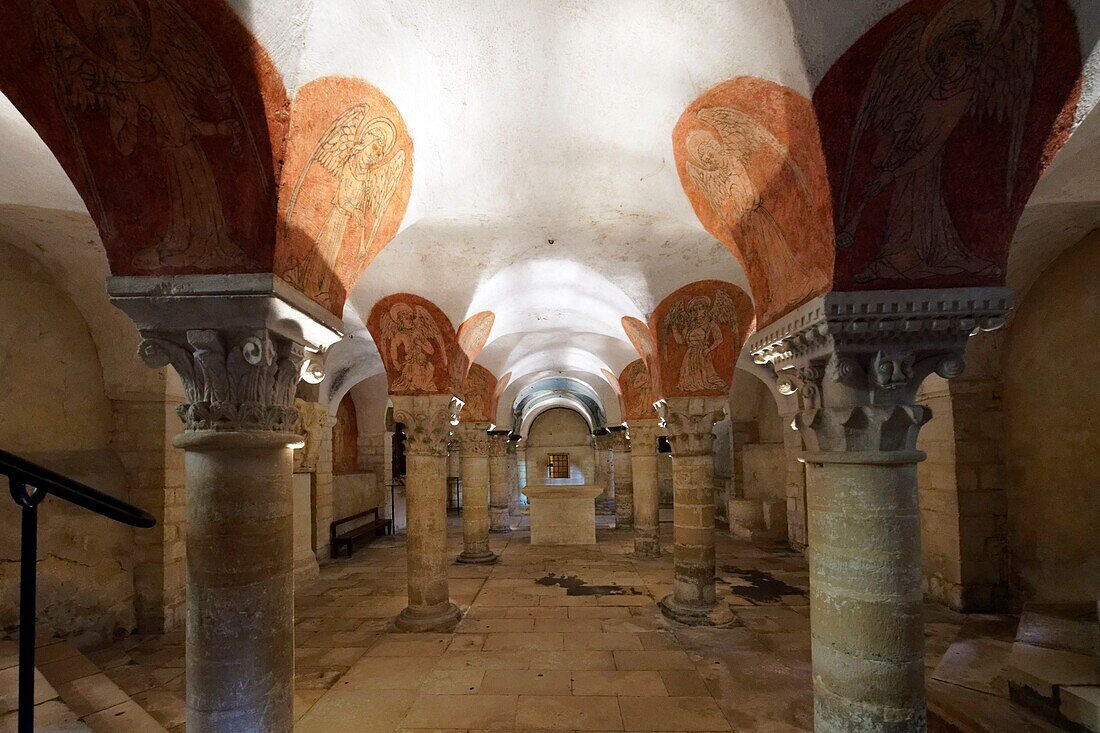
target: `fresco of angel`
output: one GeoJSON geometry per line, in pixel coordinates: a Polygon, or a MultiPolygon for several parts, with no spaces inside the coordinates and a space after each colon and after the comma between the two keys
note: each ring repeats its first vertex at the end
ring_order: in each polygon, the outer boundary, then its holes
{"type": "Polygon", "coordinates": [[[775,136],[746,114],[733,108],[709,108],[698,111],[697,118],[717,131],[697,130],[688,133],[685,143],[688,156],[687,167],[690,177],[702,192],[714,214],[730,228],[731,234],[742,242],[745,258],[764,274],[764,287],[769,291],[758,295],[764,303],[771,303],[770,284],[789,283],[790,291],[801,297],[810,294],[816,275],[798,261],[750,174],[749,161],[765,148],[773,151],[793,177],[808,207],[813,206],[813,197],[805,174],[791,156],[789,150],[775,136]]]}
{"type": "Polygon", "coordinates": [[[625,376],[627,383],[627,394],[631,400],[630,409],[637,415],[647,415],[653,412],[652,404],[656,401],[652,391],[648,370],[643,362],[638,362],[633,365],[625,376]]]}
{"type": "Polygon", "coordinates": [[[470,420],[481,420],[489,418],[489,396],[490,385],[485,371],[473,367],[469,372],[464,383],[464,395],[465,401],[464,414],[468,415],[470,420]]]}
{"type": "Polygon", "coordinates": [[[390,391],[397,394],[412,393],[434,393],[436,386],[434,357],[438,352],[438,357],[445,366],[448,362],[448,356],[443,337],[438,325],[424,306],[402,302],[393,304],[381,319],[379,349],[390,365],[391,375],[390,391]]]}
{"type": "Polygon", "coordinates": [[[715,368],[712,354],[724,341],[721,325],[736,323],[736,313],[734,304],[728,293],[718,290],[713,299],[703,295],[679,299],[665,316],[664,323],[665,338],[672,337],[676,343],[687,347],[679,369],[677,389],[686,392],[727,389],[728,384],[718,374],[715,368]]]}
{"type": "Polygon", "coordinates": [[[839,248],[851,248],[865,204],[880,196],[889,196],[889,212],[877,255],[870,265],[854,277],[858,283],[879,279],[914,279],[953,274],[998,275],[998,267],[971,252],[960,237],[944,197],[943,165],[947,142],[962,119],[968,116],[1008,125],[1010,129],[1005,186],[1006,207],[1011,203],[1035,74],[1040,24],[1034,0],[950,0],[929,20],[920,14],[891,36],[871,75],[852,136],[837,217],[839,248]],[[852,190],[853,168],[867,132],[878,137],[872,160],[873,174],[859,192],[852,190]]]}
{"type": "Polygon", "coordinates": [[[268,180],[231,81],[205,34],[176,0],[151,0],[146,16],[131,0],[83,1],[76,3],[85,28],[71,28],[50,0],[37,0],[31,5],[38,44],[49,64],[54,91],[91,192],[92,204],[108,235],[112,231],[95,188],[77,125],[78,115],[88,113],[105,114],[114,146],[124,156],[132,155],[147,124],[162,163],[167,205],[165,230],[158,241],[137,252],[132,263],[144,271],[183,266],[207,269],[228,268],[248,263],[247,257],[230,239],[211,161],[199,141],[211,137],[229,138],[232,154],[242,155],[242,140],[246,140],[264,181],[268,180]],[[203,115],[199,110],[218,109],[217,116],[203,115]]]}
{"type": "Polygon", "coordinates": [[[358,232],[353,269],[358,271],[371,252],[378,231],[406,164],[405,150],[394,151],[397,139],[397,128],[391,120],[379,116],[371,117],[369,104],[364,103],[350,107],[337,117],[321,137],[302,170],[291,196],[286,216],[286,235],[304,182],[313,165],[318,164],[336,180],[336,189],[323,223],[316,235],[316,246],[288,277],[302,291],[328,306],[330,285],[337,259],[350,230],[358,232]]]}

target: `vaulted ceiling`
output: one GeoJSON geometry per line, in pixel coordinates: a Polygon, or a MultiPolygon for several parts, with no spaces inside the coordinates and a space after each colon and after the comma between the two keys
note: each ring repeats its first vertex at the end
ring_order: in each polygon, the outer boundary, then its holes
{"type": "MultiPolygon", "coordinates": [[[[809,100],[835,61],[880,19],[906,3],[901,0],[618,0],[614,2],[502,0],[467,3],[438,0],[230,0],[233,11],[266,51],[292,99],[309,82],[328,75],[363,79],[385,94],[404,118],[415,151],[411,197],[397,235],[369,264],[343,309],[348,338],[332,350],[328,367],[343,374],[340,392],[383,371],[365,320],[376,302],[397,291],[419,295],[437,305],[456,327],[473,313],[490,310],[497,316],[479,362],[497,376],[512,374],[498,412],[503,422],[518,394],[541,380],[558,376],[579,379],[598,395],[611,423],[621,418],[615,393],[603,372],[617,374],[638,356],[620,325],[623,315],[645,320],[664,297],[691,281],[726,280],[754,295],[744,267],[728,248],[705,230],[684,191],[674,158],[673,129],[688,106],[709,88],[737,76],[769,80],[809,100]]],[[[1024,287],[1075,231],[1100,225],[1100,178],[1096,175],[1100,125],[1090,113],[1098,96],[1100,13],[1090,0],[1073,3],[1086,70],[1076,122],[1083,123],[1041,183],[1024,215],[1010,259],[1009,283],[1024,287]]],[[[87,230],[72,226],[72,211],[87,216],[87,208],[50,152],[12,104],[0,98],[0,223],[23,220],[33,208],[36,230],[23,236],[12,225],[0,227],[18,245],[45,250],[56,259],[87,246],[87,230]]]]}

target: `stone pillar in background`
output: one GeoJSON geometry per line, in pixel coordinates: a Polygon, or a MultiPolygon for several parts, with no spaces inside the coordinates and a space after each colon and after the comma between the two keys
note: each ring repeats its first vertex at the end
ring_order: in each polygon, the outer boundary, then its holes
{"type": "Polygon", "coordinates": [[[507,442],[510,431],[503,430],[488,431],[489,441],[489,474],[490,496],[489,516],[490,520],[490,531],[496,533],[505,533],[510,532],[509,519],[509,500],[507,478],[507,442]]]}
{"type": "Polygon", "coordinates": [[[612,464],[615,504],[616,528],[628,528],[633,526],[634,503],[633,498],[633,485],[631,467],[631,445],[626,426],[610,426],[613,457],[612,464]]]}
{"type": "Polygon", "coordinates": [[[505,478],[508,495],[508,511],[511,516],[519,516],[522,512],[522,502],[519,483],[518,448],[520,436],[516,434],[509,434],[506,446],[506,469],[505,478]]]}
{"type": "Polygon", "coordinates": [[[329,415],[327,406],[314,401],[297,398],[293,401],[298,414],[293,430],[301,437],[302,447],[294,451],[293,457],[294,555],[295,578],[300,582],[318,574],[319,569],[313,543],[314,527],[314,513],[313,490],[321,449],[325,436],[325,429],[335,423],[335,419],[329,415]]]}
{"type": "Polygon", "coordinates": [[[461,615],[460,609],[450,600],[446,570],[447,476],[447,447],[451,425],[453,397],[446,395],[391,395],[395,421],[403,423],[406,436],[407,563],[408,605],[395,619],[396,629],[408,632],[440,632],[452,630],[461,615]]]}
{"type": "Polygon", "coordinates": [[[303,372],[319,382],[317,369],[302,369],[310,350],[322,350],[339,338],[340,320],[267,275],[231,276],[121,277],[107,280],[113,303],[133,319],[143,337],[139,352],[144,362],[156,369],[170,364],[180,376],[186,395],[178,411],[185,428],[172,443],[185,451],[186,493],[186,664],[187,730],[199,733],[257,730],[290,733],[293,723],[293,609],[292,448],[302,440],[293,430],[297,415],[292,399],[303,372]]]}
{"type": "Polygon", "coordinates": [[[808,544],[807,529],[807,497],[806,466],[800,461],[802,439],[795,423],[797,412],[789,409],[780,409],[780,417],[782,424],[785,455],[787,511],[787,519],[788,541],[792,548],[805,553],[808,544]]]}
{"type": "Polygon", "coordinates": [[[612,442],[610,431],[606,428],[598,428],[593,436],[595,468],[594,483],[604,488],[596,502],[609,502],[613,497],[613,483],[611,446],[612,442]]]}
{"type": "Polygon", "coordinates": [[[479,564],[496,562],[497,556],[489,549],[489,447],[490,441],[487,431],[490,424],[476,422],[470,423],[462,422],[456,431],[460,448],[463,500],[461,513],[463,530],[464,549],[457,559],[459,563],[479,564]]]}
{"type": "Polygon", "coordinates": [[[920,520],[916,465],[925,456],[915,448],[920,427],[931,417],[928,408],[916,404],[916,390],[930,372],[950,379],[963,373],[962,353],[970,333],[999,327],[1010,304],[1009,292],[1001,287],[934,291],[880,291],[864,293],[830,293],[807,304],[759,335],[750,346],[758,363],[772,362],[781,394],[798,394],[798,422],[808,474],[808,533],[810,552],[811,622],[816,731],[823,733],[914,733],[926,731],[921,574],[920,520]]]}
{"type": "Polygon", "coordinates": [[[633,487],[634,556],[643,559],[658,559],[661,553],[660,540],[659,497],[657,474],[657,461],[658,439],[664,432],[657,419],[647,420],[632,420],[629,427],[631,447],[630,457],[633,487]]]}
{"type": "Polygon", "coordinates": [[[660,601],[661,610],[667,617],[685,624],[697,626],[727,626],[735,620],[729,607],[717,603],[715,581],[716,564],[713,483],[713,426],[724,417],[725,397],[673,397],[667,399],[663,406],[668,434],[672,449],[674,505],[674,569],[673,592],[660,601]]]}

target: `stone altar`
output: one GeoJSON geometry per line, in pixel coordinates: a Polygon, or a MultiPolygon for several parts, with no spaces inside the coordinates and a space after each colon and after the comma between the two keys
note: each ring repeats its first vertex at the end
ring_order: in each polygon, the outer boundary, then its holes
{"type": "Polygon", "coordinates": [[[523,490],[530,502],[531,545],[583,545],[596,543],[595,525],[595,499],[605,488],[598,485],[529,485],[523,490]]]}

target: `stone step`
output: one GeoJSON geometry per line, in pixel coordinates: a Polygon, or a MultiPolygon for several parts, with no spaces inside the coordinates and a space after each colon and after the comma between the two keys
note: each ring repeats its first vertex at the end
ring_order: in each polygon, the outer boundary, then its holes
{"type": "MultiPolygon", "coordinates": [[[[91,729],[60,699],[58,692],[47,680],[40,670],[35,669],[34,721],[36,733],[91,733],[91,729]]],[[[0,733],[16,733],[18,719],[17,701],[18,693],[18,655],[16,641],[0,641],[0,733]]]]}
{"type": "Polygon", "coordinates": [[[1099,643],[1100,628],[1097,617],[1097,606],[1095,602],[1046,604],[1025,604],[1015,639],[1021,643],[1087,655],[1096,655],[1099,643]]]}
{"type": "Polygon", "coordinates": [[[38,665],[44,677],[57,692],[59,698],[86,727],[78,729],[98,733],[167,733],[166,729],[103,672],[98,665],[65,640],[59,640],[38,648],[38,665]]]}

